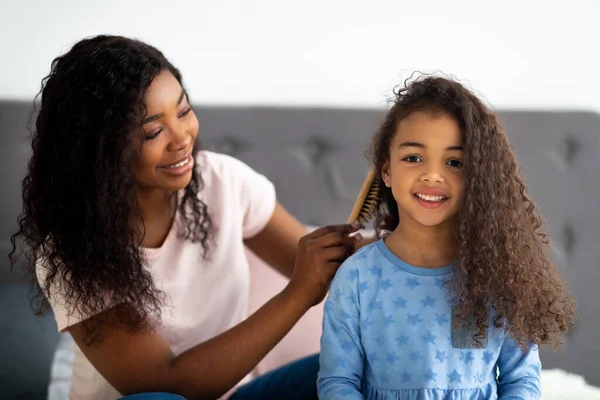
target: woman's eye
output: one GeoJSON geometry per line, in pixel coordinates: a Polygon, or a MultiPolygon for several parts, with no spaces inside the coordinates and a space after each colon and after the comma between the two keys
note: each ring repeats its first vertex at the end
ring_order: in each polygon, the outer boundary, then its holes
{"type": "Polygon", "coordinates": [[[145,138],[146,141],[151,140],[157,137],[162,131],[162,129],[160,129],[156,131],[147,135],[145,138]]]}
{"type": "Polygon", "coordinates": [[[458,160],[450,160],[446,163],[450,166],[455,168],[459,168],[462,167],[463,164],[462,161],[458,160]]]}
{"type": "Polygon", "coordinates": [[[403,159],[403,160],[408,162],[411,163],[416,163],[421,161],[421,160],[419,156],[414,156],[414,155],[412,156],[408,156],[403,159]]]}
{"type": "Polygon", "coordinates": [[[192,108],[190,107],[186,109],[181,115],[181,117],[185,117],[185,116],[189,115],[189,114],[192,110],[192,108]]]}

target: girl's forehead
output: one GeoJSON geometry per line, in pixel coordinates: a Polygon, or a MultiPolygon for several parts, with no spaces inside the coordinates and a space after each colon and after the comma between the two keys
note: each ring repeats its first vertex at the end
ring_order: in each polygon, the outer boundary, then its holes
{"type": "Polygon", "coordinates": [[[398,122],[393,142],[396,142],[408,140],[415,141],[419,143],[426,142],[445,144],[447,142],[462,142],[462,133],[458,122],[450,115],[443,113],[419,112],[415,112],[398,122]]]}

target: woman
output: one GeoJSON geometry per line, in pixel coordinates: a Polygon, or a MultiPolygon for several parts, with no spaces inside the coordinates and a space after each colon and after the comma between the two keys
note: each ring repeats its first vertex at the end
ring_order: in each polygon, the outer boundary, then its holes
{"type": "Polygon", "coordinates": [[[30,272],[36,273],[43,296],[53,308],[59,329],[71,333],[77,345],[71,399],[114,399],[128,394],[158,392],[157,398],[169,398],[168,392],[190,398],[215,398],[232,395],[232,399],[257,398],[316,398],[317,357],[313,355],[249,383],[248,374],[293,326],[310,307],[321,302],[339,265],[356,248],[361,235],[348,236],[360,227],[345,225],[322,228],[307,235],[303,226],[276,201],[273,184],[240,161],[225,155],[197,150],[198,123],[177,69],[156,49],[139,41],[113,36],[100,36],[80,41],[69,52],[55,59],[41,89],[41,103],[32,142],[33,152],[23,189],[24,209],[19,230],[13,237],[13,254],[20,246],[31,262],[30,272]],[[288,286],[247,319],[249,271],[244,245],[290,279],[288,286]]]}

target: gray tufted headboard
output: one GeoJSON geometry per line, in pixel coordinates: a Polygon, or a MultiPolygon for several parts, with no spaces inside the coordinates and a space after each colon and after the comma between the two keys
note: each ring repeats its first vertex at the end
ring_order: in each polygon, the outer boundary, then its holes
{"type": "MultiPolygon", "coordinates": [[[[570,285],[578,303],[580,322],[567,336],[563,350],[558,353],[542,348],[544,368],[558,367],[584,376],[591,384],[600,385],[600,369],[596,366],[600,356],[599,330],[600,237],[600,115],[589,112],[539,112],[501,111],[501,117],[514,146],[532,195],[546,218],[554,245],[554,259],[570,285]]],[[[381,110],[366,110],[311,108],[210,107],[200,106],[197,110],[200,121],[200,139],[204,147],[236,156],[270,178],[276,185],[279,201],[304,223],[314,225],[345,222],[369,165],[363,155],[372,133],[382,116],[381,110]]],[[[23,306],[6,318],[5,308],[25,303],[23,291],[12,291],[10,300],[7,288],[18,286],[17,275],[7,273],[8,236],[14,231],[16,217],[20,209],[20,182],[25,171],[28,152],[25,122],[31,103],[0,102],[0,173],[3,192],[0,213],[0,286],[0,323],[13,326],[32,327],[31,317],[23,306]],[[23,318],[16,322],[8,318],[23,318]]],[[[37,340],[42,337],[51,343],[55,338],[54,332],[37,328],[36,332],[23,335],[13,332],[0,334],[0,377],[9,369],[9,363],[16,350],[8,341],[37,340]]],[[[46,362],[51,350],[37,351],[41,363],[46,362]]],[[[21,361],[31,363],[34,356],[21,357],[21,361]]],[[[16,344],[18,349],[28,349],[26,344],[16,344]]],[[[43,373],[48,366],[36,366],[43,373]]],[[[14,363],[9,371],[15,373],[14,363]]]]}

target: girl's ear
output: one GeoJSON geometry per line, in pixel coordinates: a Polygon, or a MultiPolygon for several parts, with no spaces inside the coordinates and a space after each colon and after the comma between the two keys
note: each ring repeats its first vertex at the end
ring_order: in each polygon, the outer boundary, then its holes
{"type": "Polygon", "coordinates": [[[385,162],[385,163],[382,168],[382,172],[381,177],[385,186],[389,188],[391,186],[391,182],[390,171],[389,162],[385,162]]]}

